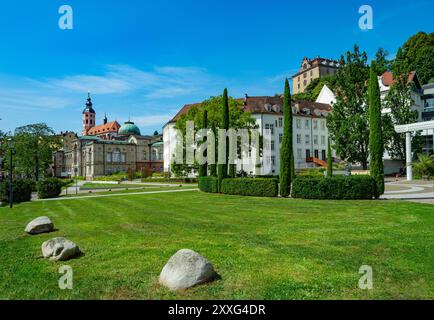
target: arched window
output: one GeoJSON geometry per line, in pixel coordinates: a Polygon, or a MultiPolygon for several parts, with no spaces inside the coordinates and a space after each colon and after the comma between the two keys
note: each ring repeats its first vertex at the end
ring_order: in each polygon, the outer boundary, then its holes
{"type": "Polygon", "coordinates": [[[115,149],[112,154],[112,161],[115,162],[119,162],[117,163],[121,162],[121,153],[119,149],[115,149]]]}

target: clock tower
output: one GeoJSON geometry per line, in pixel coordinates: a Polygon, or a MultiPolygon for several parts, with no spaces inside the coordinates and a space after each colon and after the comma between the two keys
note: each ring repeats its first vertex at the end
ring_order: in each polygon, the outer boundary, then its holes
{"type": "Polygon", "coordinates": [[[82,115],[83,123],[83,130],[82,134],[87,136],[88,131],[93,127],[95,126],[95,121],[96,113],[94,109],[93,108],[92,99],[91,101],[90,93],[88,93],[88,98],[83,111],[83,117],[82,115]]]}

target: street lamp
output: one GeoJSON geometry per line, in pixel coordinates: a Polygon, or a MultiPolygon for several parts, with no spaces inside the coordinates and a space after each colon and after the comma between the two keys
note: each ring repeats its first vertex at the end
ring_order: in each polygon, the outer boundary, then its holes
{"type": "Polygon", "coordinates": [[[10,163],[9,182],[9,207],[12,208],[13,208],[13,155],[15,151],[14,147],[15,147],[14,139],[10,138],[8,140],[8,146],[10,150],[10,163]]]}
{"type": "Polygon", "coordinates": [[[75,183],[76,181],[76,189],[75,187],[76,191],[76,196],[78,193],[78,178],[77,180],[78,168],[76,167],[74,167],[75,179],[76,179],[75,183]]]}

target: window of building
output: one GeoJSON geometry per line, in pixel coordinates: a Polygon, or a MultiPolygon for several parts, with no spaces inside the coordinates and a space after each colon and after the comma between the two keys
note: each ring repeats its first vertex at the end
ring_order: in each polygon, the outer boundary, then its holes
{"type": "Polygon", "coordinates": [[[118,163],[121,162],[121,153],[119,149],[117,149],[113,151],[112,156],[112,162],[118,163]]]}
{"type": "Polygon", "coordinates": [[[313,120],[313,129],[316,129],[314,130],[318,129],[318,120],[313,120]]]}
{"type": "Polygon", "coordinates": [[[305,120],[305,129],[309,129],[309,120],[305,120]]]}
{"type": "Polygon", "coordinates": [[[325,143],[326,141],[326,137],[325,136],[321,136],[321,145],[323,145],[323,146],[327,144],[325,143]]]}
{"type": "Polygon", "coordinates": [[[308,144],[310,143],[310,136],[309,135],[305,135],[305,143],[308,144]]]}
{"type": "Polygon", "coordinates": [[[297,144],[301,144],[301,134],[297,134],[297,144]]]}
{"type": "Polygon", "coordinates": [[[325,130],[325,122],[323,119],[321,122],[321,130],[325,130]]]}
{"type": "Polygon", "coordinates": [[[283,118],[280,117],[278,120],[279,126],[280,127],[284,126],[283,125],[283,118]]]}
{"type": "Polygon", "coordinates": [[[317,145],[318,145],[318,135],[314,135],[313,140],[314,140],[314,144],[317,145]]]}
{"type": "Polygon", "coordinates": [[[301,129],[301,120],[300,119],[296,119],[296,127],[297,129],[301,129]]]}
{"type": "Polygon", "coordinates": [[[273,140],[271,140],[271,151],[274,151],[275,149],[275,141],[273,140]]]}
{"type": "Polygon", "coordinates": [[[283,134],[281,133],[279,133],[279,143],[282,143],[283,138],[283,134]]]}
{"type": "Polygon", "coordinates": [[[112,161],[112,153],[107,153],[106,156],[106,161],[107,163],[111,163],[112,161]]]}
{"type": "Polygon", "coordinates": [[[305,87],[307,84],[307,80],[303,80],[305,81],[303,83],[305,87]]]}
{"type": "Polygon", "coordinates": [[[304,73],[303,76],[305,78],[307,78],[307,73],[304,73]]]}
{"type": "Polygon", "coordinates": [[[298,148],[297,151],[297,158],[300,159],[302,158],[302,149],[298,148]]]}

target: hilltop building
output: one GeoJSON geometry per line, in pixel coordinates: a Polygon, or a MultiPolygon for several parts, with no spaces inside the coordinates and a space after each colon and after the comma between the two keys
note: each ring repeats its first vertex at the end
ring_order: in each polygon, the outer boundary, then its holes
{"type": "Polygon", "coordinates": [[[313,59],[303,58],[301,66],[297,74],[292,77],[293,85],[292,83],[293,88],[292,93],[294,94],[303,93],[311,82],[316,79],[336,74],[340,66],[338,61],[319,57],[313,59]]]}

